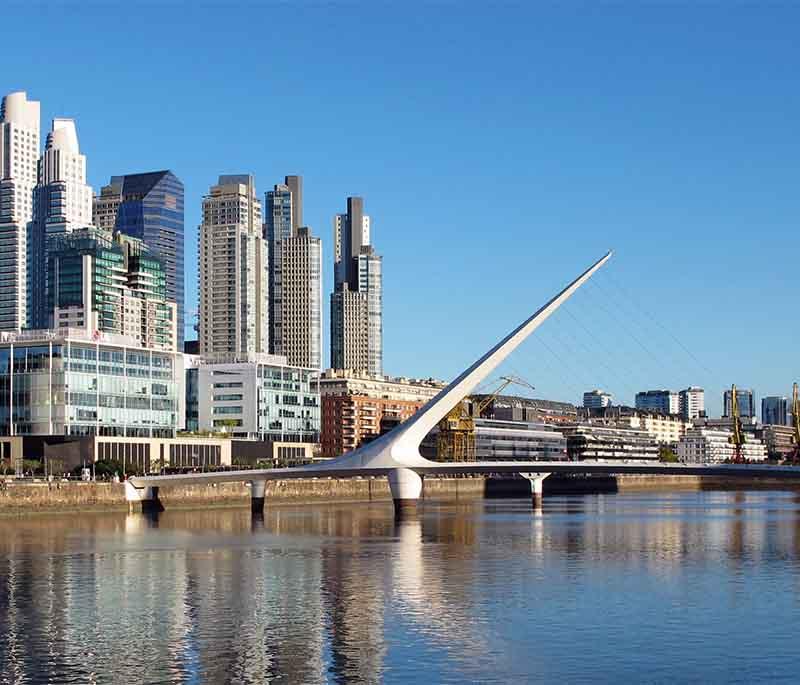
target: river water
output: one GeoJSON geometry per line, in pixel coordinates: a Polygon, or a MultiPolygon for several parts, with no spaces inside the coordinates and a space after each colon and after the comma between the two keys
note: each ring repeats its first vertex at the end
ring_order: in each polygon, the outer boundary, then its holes
{"type": "Polygon", "coordinates": [[[257,521],[244,509],[164,512],[155,519],[123,514],[59,515],[0,520],[0,683],[280,683],[647,682],[797,682],[800,677],[800,496],[785,491],[646,493],[549,497],[537,512],[528,500],[427,501],[420,519],[395,524],[390,503],[275,507],[257,521]]]}

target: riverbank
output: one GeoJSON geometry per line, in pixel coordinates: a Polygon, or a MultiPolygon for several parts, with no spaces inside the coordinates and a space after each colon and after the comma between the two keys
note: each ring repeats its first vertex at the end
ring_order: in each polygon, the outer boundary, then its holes
{"type": "MultiPolygon", "coordinates": [[[[42,513],[61,513],[95,511],[128,511],[123,484],[113,483],[55,482],[15,483],[11,480],[0,493],[0,516],[15,516],[42,513]]],[[[553,475],[544,481],[544,495],[589,494],[642,491],[756,490],[800,491],[800,484],[778,479],[743,479],[696,476],[629,475],[615,476],[569,477],[553,475]]],[[[266,499],[269,505],[338,502],[390,501],[391,496],[386,478],[330,479],[299,479],[267,481],[266,499]]],[[[504,497],[524,497],[530,494],[530,483],[524,479],[434,478],[425,478],[423,498],[451,500],[504,497]]],[[[250,505],[250,488],[245,482],[160,488],[159,497],[165,509],[186,509],[212,507],[244,507],[250,505]]]]}
{"type": "MultiPolygon", "coordinates": [[[[120,483],[59,482],[17,483],[10,482],[0,493],[0,516],[48,513],[99,511],[128,511],[128,504],[125,498],[124,485],[120,483]]],[[[269,504],[303,504],[307,503],[389,501],[391,496],[386,478],[354,479],[297,479],[267,481],[266,499],[269,504]]],[[[181,486],[160,488],[159,499],[166,509],[208,507],[229,507],[250,506],[250,488],[245,482],[181,486]]],[[[482,498],[484,494],[484,478],[426,478],[424,497],[434,499],[451,499],[482,498]]]]}

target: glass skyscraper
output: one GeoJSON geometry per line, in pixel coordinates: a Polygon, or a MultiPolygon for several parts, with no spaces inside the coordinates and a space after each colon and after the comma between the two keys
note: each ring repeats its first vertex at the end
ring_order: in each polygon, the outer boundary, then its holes
{"type": "Polygon", "coordinates": [[[168,170],[154,172],[113,176],[109,185],[102,188],[100,196],[94,199],[93,223],[98,227],[119,232],[142,240],[151,253],[160,259],[165,269],[167,299],[175,302],[177,306],[178,349],[182,349],[184,337],[184,186],[174,173],[168,170]]]}

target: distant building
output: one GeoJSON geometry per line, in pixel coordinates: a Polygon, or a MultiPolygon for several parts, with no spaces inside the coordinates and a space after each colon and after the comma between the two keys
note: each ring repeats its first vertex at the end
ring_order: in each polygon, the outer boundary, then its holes
{"type": "MultiPolygon", "coordinates": [[[[480,418],[508,421],[531,423],[547,423],[560,424],[577,422],[577,408],[569,403],[507,395],[495,395],[484,408],[480,418]]],[[[483,402],[490,396],[481,394],[471,395],[474,404],[483,402]]]]}
{"type": "MultiPolygon", "coordinates": [[[[678,457],[681,462],[697,464],[720,463],[733,460],[735,456],[735,447],[730,441],[732,435],[731,431],[708,428],[693,428],[687,432],[678,445],[678,457]]],[[[753,437],[747,439],[742,448],[742,457],[748,461],[764,461],[766,457],[766,450],[764,444],[759,440],[753,437]]]]}
{"type": "Polygon", "coordinates": [[[109,185],[102,187],[100,196],[95,197],[93,203],[93,225],[111,232],[119,232],[141,240],[152,255],[158,258],[163,265],[166,278],[166,298],[176,303],[178,346],[182,347],[184,336],[184,186],[175,174],[168,170],[152,172],[112,176],[109,185]]]}
{"type": "Polygon", "coordinates": [[[583,408],[603,408],[611,405],[613,399],[611,394],[597,389],[583,393],[583,408]]]}
{"type": "Polygon", "coordinates": [[[580,423],[575,426],[562,428],[567,441],[568,456],[572,460],[655,461],[659,460],[659,447],[653,439],[646,431],[594,423],[580,423]]]}
{"type": "Polygon", "coordinates": [[[40,131],[40,102],[28,100],[26,92],[14,92],[4,97],[0,106],[0,331],[19,331],[28,325],[28,292],[27,288],[28,226],[33,217],[33,191],[37,183],[37,168],[39,157],[40,131]]]}
{"type": "Polygon", "coordinates": [[[52,236],[91,226],[93,189],[86,183],[86,158],[80,151],[75,123],[72,119],[54,119],[39,166],[37,184],[34,190],[33,217],[28,236],[28,328],[45,329],[49,326],[49,313],[47,305],[47,245],[52,236]]]}
{"type": "Polygon", "coordinates": [[[694,419],[705,415],[704,389],[692,386],[679,392],[679,410],[684,419],[694,419]]]}
{"type": "Polygon", "coordinates": [[[648,390],[636,394],[635,401],[635,407],[640,410],[660,413],[663,414],[680,414],[680,408],[679,393],[668,390],[648,390]]]}
{"type": "Polygon", "coordinates": [[[623,406],[613,406],[599,409],[583,409],[579,414],[594,424],[601,423],[614,426],[644,430],[657,444],[675,447],[687,430],[693,427],[692,422],[682,418],[679,414],[667,414],[623,406]]]}
{"type": "Polygon", "coordinates": [[[787,397],[770,396],[762,398],[761,405],[761,420],[764,425],[791,425],[791,403],[787,397]]]}
{"type": "MultiPolygon", "coordinates": [[[[738,401],[740,417],[752,418],[757,416],[755,405],[755,396],[753,390],[749,389],[737,389],[736,392],[738,401]]],[[[731,390],[726,390],[723,397],[724,401],[724,408],[723,417],[732,417],[732,394],[731,390]]]]}
{"type": "Polygon", "coordinates": [[[48,241],[47,287],[47,308],[50,329],[83,329],[86,333],[105,332],[129,337],[144,348],[177,351],[177,304],[166,299],[166,276],[161,261],[150,254],[140,241],[118,233],[115,238],[105,231],[92,227],[52,235],[48,241]]]}
{"type": "Polygon", "coordinates": [[[222,175],[203,200],[203,216],[199,238],[199,329],[200,351],[202,355],[224,353],[244,355],[268,352],[268,331],[267,248],[262,234],[261,203],[257,198],[254,179],[252,175],[222,175]]]}
{"type": "Polygon", "coordinates": [[[316,443],[319,437],[320,425],[320,404],[316,381],[318,370],[288,365],[285,357],[263,354],[238,355],[221,353],[202,357],[197,365],[198,428],[202,431],[225,432],[234,437],[251,438],[283,444],[290,443],[316,443]]]}
{"type": "Polygon", "coordinates": [[[766,424],[761,427],[756,429],[755,434],[764,444],[769,458],[781,461],[793,455],[796,446],[793,426],[770,424],[766,424]]]}
{"type": "Polygon", "coordinates": [[[445,383],[431,379],[426,380],[378,376],[350,371],[328,369],[319,378],[319,389],[322,407],[321,453],[325,457],[333,457],[354,449],[363,442],[380,434],[382,420],[385,426],[392,420],[399,422],[406,420],[443,388],[445,383]]]}
{"type": "Polygon", "coordinates": [[[362,197],[348,197],[347,202],[347,213],[337,215],[334,219],[334,291],[331,296],[331,366],[336,369],[348,369],[375,375],[382,375],[382,259],[374,250],[371,242],[370,217],[364,214],[362,197]]]}

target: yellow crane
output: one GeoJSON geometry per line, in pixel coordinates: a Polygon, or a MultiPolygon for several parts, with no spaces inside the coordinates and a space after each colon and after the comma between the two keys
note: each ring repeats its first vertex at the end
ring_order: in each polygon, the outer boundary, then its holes
{"type": "Polygon", "coordinates": [[[791,464],[795,464],[800,463],[800,398],[798,394],[798,384],[794,382],[793,389],[791,410],[794,446],[791,456],[789,460],[791,464]]]}
{"type": "Polygon", "coordinates": [[[742,453],[742,447],[746,440],[742,427],[736,386],[732,384],[731,395],[731,413],[733,420],[733,432],[729,440],[734,446],[734,463],[743,463],[744,459],[742,453]]]}
{"type": "Polygon", "coordinates": [[[475,426],[473,417],[480,417],[482,413],[501,392],[512,383],[533,389],[525,380],[515,376],[501,376],[499,387],[478,402],[473,400],[472,413],[469,409],[469,397],[463,399],[439,422],[437,438],[437,459],[441,461],[462,462],[472,462],[476,461],[475,448],[475,426]]]}

